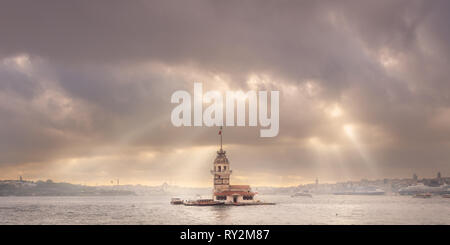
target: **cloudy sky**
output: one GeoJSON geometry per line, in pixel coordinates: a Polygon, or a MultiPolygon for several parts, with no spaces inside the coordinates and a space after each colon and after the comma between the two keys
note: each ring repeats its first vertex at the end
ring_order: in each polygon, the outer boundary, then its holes
{"type": "Polygon", "coordinates": [[[209,172],[218,146],[217,127],[174,127],[170,120],[170,114],[175,105],[170,103],[171,94],[177,90],[192,91],[194,82],[202,82],[205,90],[280,90],[280,131],[276,138],[260,138],[258,127],[227,127],[224,131],[224,142],[233,171],[232,182],[256,185],[288,186],[312,182],[317,176],[321,182],[384,178],[409,177],[415,172],[421,177],[432,177],[439,171],[447,177],[450,172],[450,2],[432,0],[340,1],[32,1],[13,0],[0,3],[0,179],[16,179],[20,174],[26,179],[49,179],[94,185],[108,184],[110,180],[120,178],[121,183],[154,185],[164,183],[191,186],[211,186],[212,177],[209,172]]]}

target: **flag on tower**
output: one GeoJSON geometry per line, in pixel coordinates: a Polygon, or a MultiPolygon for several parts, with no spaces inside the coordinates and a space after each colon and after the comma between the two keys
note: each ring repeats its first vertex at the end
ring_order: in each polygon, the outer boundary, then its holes
{"type": "Polygon", "coordinates": [[[223,134],[222,133],[222,128],[221,126],[218,134],[219,135],[223,134]]]}

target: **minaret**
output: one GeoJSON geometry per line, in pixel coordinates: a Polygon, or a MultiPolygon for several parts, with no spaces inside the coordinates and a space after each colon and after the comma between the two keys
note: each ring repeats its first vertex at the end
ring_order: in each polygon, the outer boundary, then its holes
{"type": "Polygon", "coordinates": [[[214,192],[219,192],[224,190],[229,189],[229,183],[231,171],[229,166],[229,162],[226,156],[226,151],[223,151],[222,140],[223,131],[222,133],[222,128],[221,126],[219,131],[220,139],[220,150],[216,152],[218,153],[214,162],[213,169],[211,172],[214,176],[214,192]]]}

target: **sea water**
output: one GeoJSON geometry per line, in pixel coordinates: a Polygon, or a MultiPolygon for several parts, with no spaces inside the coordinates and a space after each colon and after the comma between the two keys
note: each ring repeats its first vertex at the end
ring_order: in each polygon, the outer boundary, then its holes
{"type": "Polygon", "coordinates": [[[437,196],[427,199],[420,199],[409,196],[356,196],[334,195],[316,195],[312,197],[291,197],[287,195],[258,195],[259,199],[277,203],[276,205],[258,206],[209,206],[205,207],[176,205],[169,205],[171,196],[161,195],[157,196],[108,196],[80,197],[76,196],[66,197],[0,197],[0,224],[187,224],[237,224],[254,224],[258,225],[267,224],[331,225],[338,224],[450,224],[450,199],[437,196]]]}

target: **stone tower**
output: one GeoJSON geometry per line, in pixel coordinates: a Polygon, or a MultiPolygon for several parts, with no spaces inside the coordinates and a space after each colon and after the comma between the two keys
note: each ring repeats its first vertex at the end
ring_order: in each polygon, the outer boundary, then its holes
{"type": "Polygon", "coordinates": [[[220,149],[221,150],[217,151],[217,155],[214,161],[213,170],[211,170],[212,175],[213,173],[214,179],[214,192],[218,192],[229,189],[231,171],[229,166],[229,162],[226,156],[226,151],[223,151],[222,144],[222,127],[220,127],[219,136],[220,134],[220,149]]]}

